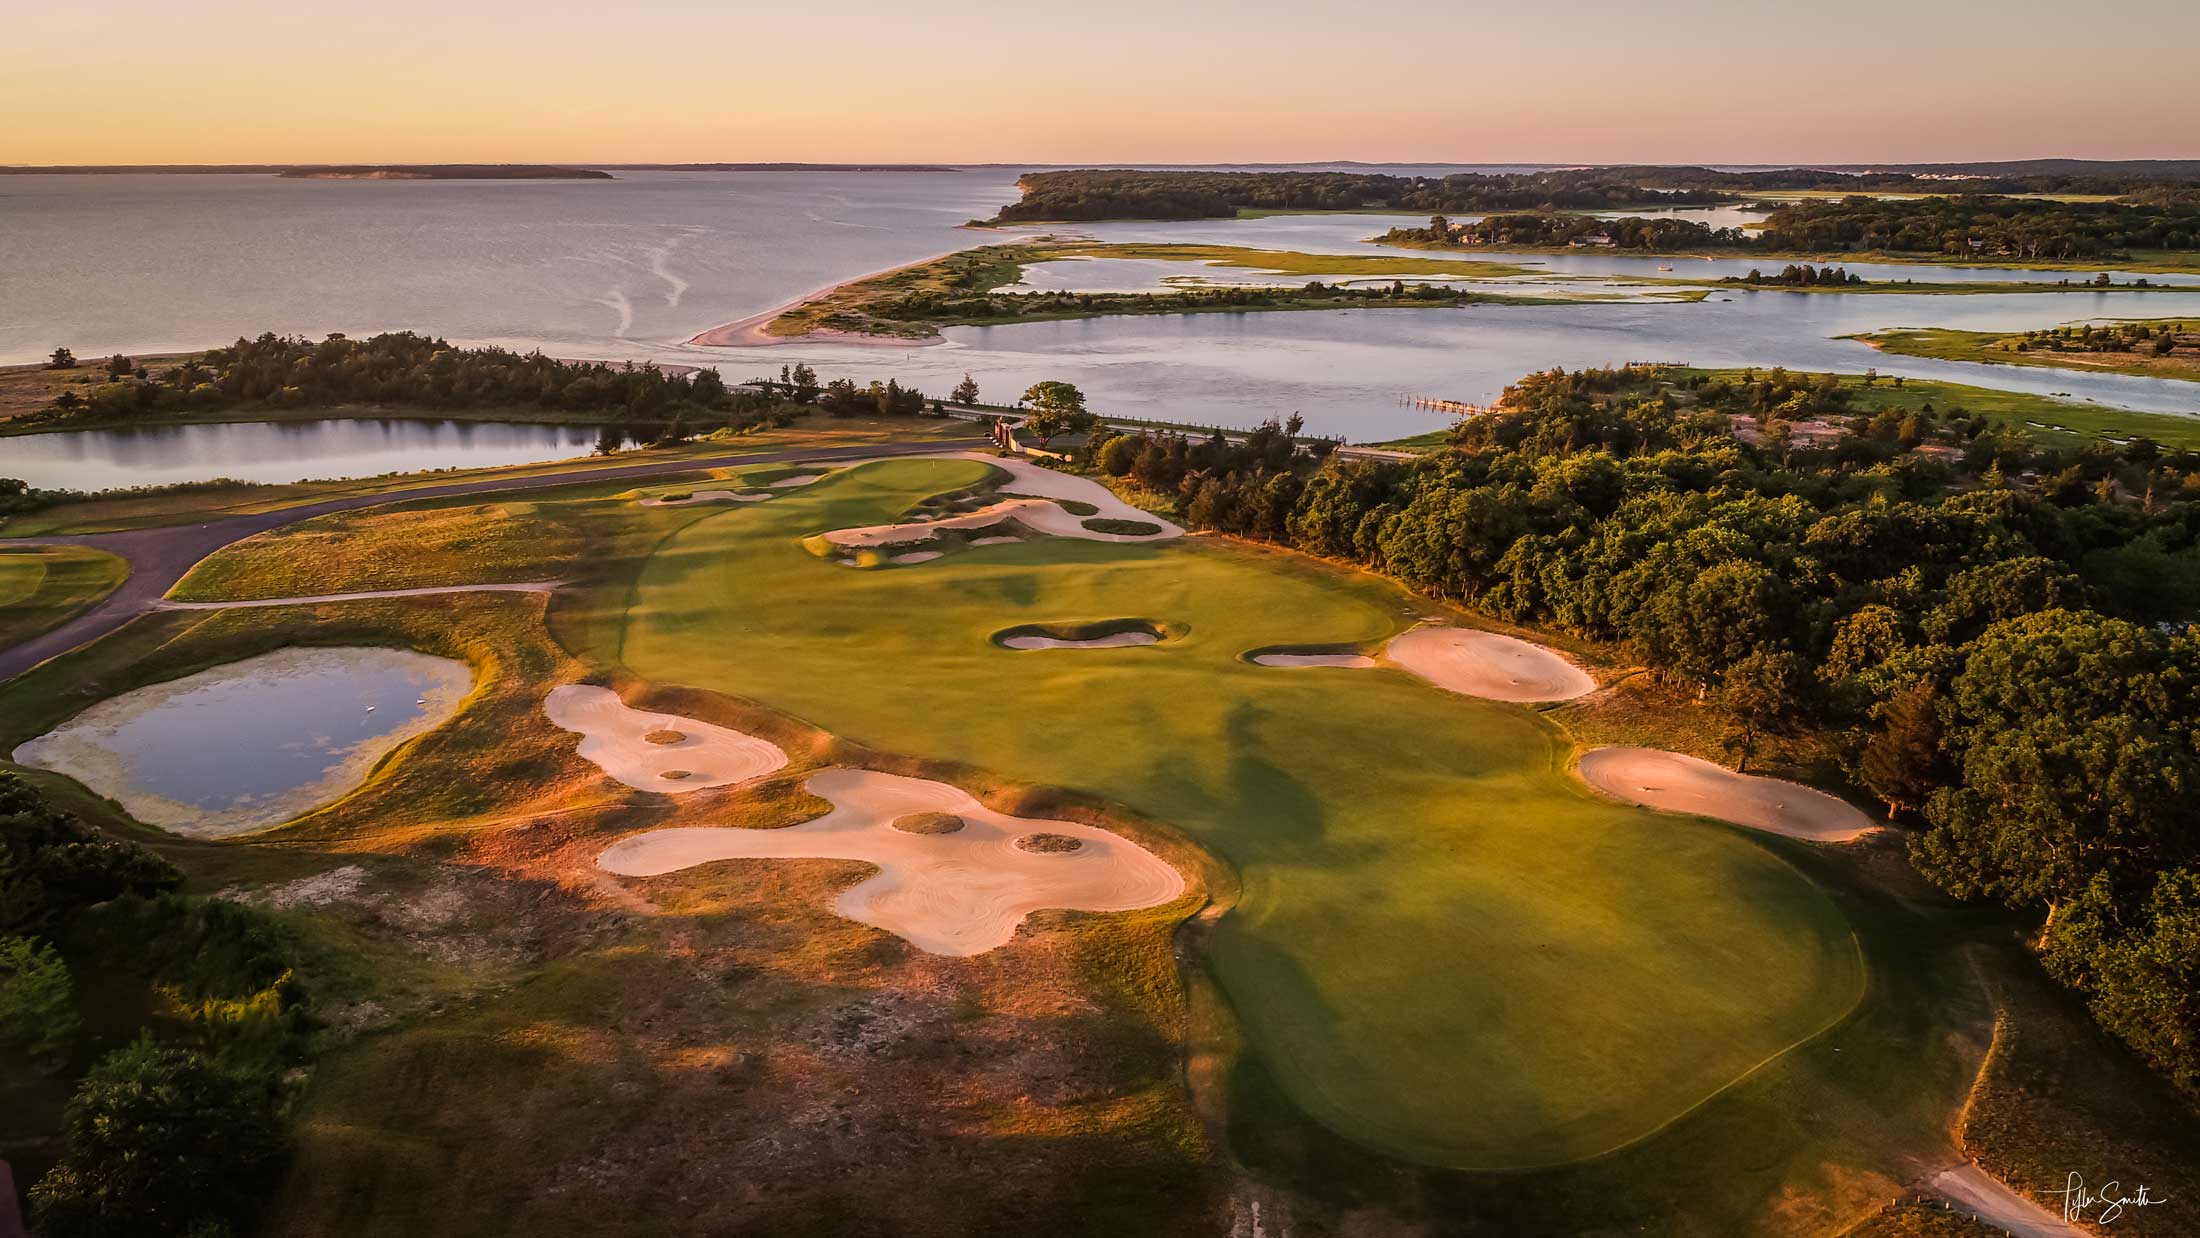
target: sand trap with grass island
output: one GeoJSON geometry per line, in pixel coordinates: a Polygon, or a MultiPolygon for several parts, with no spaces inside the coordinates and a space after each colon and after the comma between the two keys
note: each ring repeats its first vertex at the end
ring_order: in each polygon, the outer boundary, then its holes
{"type": "Polygon", "coordinates": [[[898,935],[928,953],[965,958],[1006,945],[1030,912],[1049,908],[1101,912],[1125,911],[1168,903],[1184,893],[1184,880],[1172,866],[1142,847],[1105,830],[1066,821],[1019,818],[992,810],[958,788],[939,782],[852,768],[828,768],[810,777],[806,789],[834,805],[825,816],[783,829],[688,827],[652,831],[616,842],[598,856],[598,867],[617,876],[652,877],[729,859],[840,859],[872,864],[880,871],[840,894],[832,906],[836,914],[898,935]],[[960,818],[962,827],[935,833],[938,813],[960,818]],[[894,824],[912,818],[926,822],[923,833],[894,824]]]}
{"type": "MultiPolygon", "coordinates": [[[[913,521],[828,531],[822,535],[825,541],[840,547],[869,548],[930,540],[942,531],[986,529],[1012,522],[1049,536],[1118,543],[1152,542],[1184,536],[1183,529],[1122,501],[1103,485],[1083,477],[1054,471],[1024,460],[978,452],[955,452],[901,459],[954,459],[979,461],[1009,473],[1012,480],[1002,489],[1014,494],[968,513],[931,520],[913,521]],[[1111,533],[1087,527],[1089,521],[1129,521],[1153,527],[1146,533],[1111,533]],[[1091,506],[1095,512],[1080,516],[1059,505],[1064,500],[1091,506]]],[[[975,539],[971,544],[1012,540],[1004,537],[975,539]]]]}
{"type": "Polygon", "coordinates": [[[1584,753],[1577,765],[1581,779],[1593,788],[1620,800],[1664,811],[1701,816],[1816,842],[1848,842],[1877,828],[1863,812],[1835,796],[1788,781],[1739,773],[1711,762],[1673,752],[1637,747],[1602,747],[1584,753]]]}
{"type": "Polygon", "coordinates": [[[1486,699],[1518,703],[1537,703],[1575,699],[1596,690],[1595,678],[1557,652],[1516,638],[1474,629],[1424,625],[1393,638],[1384,651],[1387,660],[1442,689],[1486,699]]]}
{"type": "Polygon", "coordinates": [[[786,766],[787,753],[763,738],[688,718],[633,709],[608,688],[570,683],[553,690],[544,701],[544,714],[557,726],[583,735],[576,752],[616,780],[639,790],[679,793],[746,782],[786,766]]]}
{"type": "Polygon", "coordinates": [[[645,497],[639,500],[640,505],[648,507],[681,506],[714,502],[759,502],[775,497],[769,494],[751,493],[721,489],[712,489],[692,492],[679,497],[669,496],[645,497]]]}

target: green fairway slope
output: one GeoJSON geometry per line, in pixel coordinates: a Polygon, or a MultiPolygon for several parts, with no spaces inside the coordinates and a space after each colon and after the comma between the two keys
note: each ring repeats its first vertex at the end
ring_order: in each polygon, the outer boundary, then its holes
{"type": "Polygon", "coordinates": [[[1850,1010],[1864,986],[1855,938],[1830,899],[1768,847],[1739,831],[1626,808],[1591,797],[1568,776],[1558,733],[1530,710],[1453,696],[1393,670],[1283,670],[1247,665],[1237,655],[1260,645],[1375,641],[1407,623],[1410,599],[1380,582],[1208,538],[1128,546],[1051,539],[983,548],[916,566],[859,571],[811,557],[798,543],[812,532],[891,521],[921,497],[981,480],[982,464],[909,460],[865,466],[764,504],[705,516],[674,531],[642,568],[623,627],[622,659],[643,677],[751,697],[865,744],[1103,795],[1180,826],[1237,868],[1243,892],[1213,937],[1213,964],[1255,1047],[1294,1100],[1337,1130],[1390,1152],[1441,1165],[1511,1169],[1587,1158],[1645,1136],[1850,1010]],[[1006,651],[989,638],[1004,626],[1148,617],[1172,634],[1160,645],[1102,650],[1006,651]]]}
{"type": "Polygon", "coordinates": [[[11,646],[53,629],[104,598],[123,582],[128,571],[120,557],[85,547],[54,546],[0,550],[0,648],[11,646]]]}

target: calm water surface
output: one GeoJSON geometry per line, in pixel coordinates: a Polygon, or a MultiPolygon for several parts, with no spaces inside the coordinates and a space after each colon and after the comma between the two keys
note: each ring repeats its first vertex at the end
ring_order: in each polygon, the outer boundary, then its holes
{"type": "Polygon", "coordinates": [[[393,418],[175,426],[133,430],[95,430],[0,437],[0,476],[23,479],[36,488],[100,490],[219,478],[272,483],[331,478],[355,478],[447,468],[484,468],[589,456],[602,433],[594,427],[403,419],[393,418]]]}
{"type": "Polygon", "coordinates": [[[449,715],[471,685],[471,672],[463,662],[389,648],[298,648],[280,650],[105,700],[13,752],[16,763],[63,771],[119,802],[146,823],[198,836],[225,836],[273,825],[348,792],[395,742],[430,728],[449,715]]]}
{"type": "MultiPolygon", "coordinates": [[[[970,233],[958,225],[1015,198],[1012,170],[946,173],[632,173],[610,182],[342,182],[246,176],[0,177],[0,361],[28,361],[65,342],[81,355],[200,347],[241,333],[412,330],[563,355],[711,364],[736,381],[804,360],[828,378],[894,378],[937,393],[971,372],[989,397],[1010,396],[1045,378],[1077,382],[1110,414],[1243,425],[1299,410],[1314,429],[1363,441],[1430,429],[1433,420],[1402,405],[1408,393],[1485,401],[1528,370],[1643,360],[1881,371],[2087,399],[2151,411],[2200,415],[2200,383],[1894,358],[1835,336],[1890,327],[1950,326],[2009,331],[2109,316],[2200,316],[2200,276],[2147,276],[2190,291],[1965,296],[1792,294],[1719,289],[1702,305],[1624,304],[1130,318],[950,330],[941,346],[904,348],[815,343],[744,349],[694,349],[688,337],[864,272],[1038,229],[970,233]]],[[[588,432],[488,426],[431,430],[322,422],[328,430],[195,428],[165,442],[149,436],[89,437],[79,446],[0,439],[0,474],[88,487],[224,475],[271,480],[550,459],[587,450],[588,432]]],[[[1333,253],[1387,252],[1363,242],[1402,221],[1391,214],[1054,227],[1109,240],[1196,242],[1333,253]]],[[[1589,252],[1554,255],[1457,255],[1574,277],[1741,275],[1764,260],[1659,259],[1589,252]]],[[[2018,269],[1853,263],[1865,279],[1952,282],[2061,279],[2018,269]]],[[[1152,284],[1162,272],[1141,267],[1108,274],[1065,266],[1035,273],[1035,285],[1152,284]]],[[[1732,208],[1674,213],[1734,223],[1732,208]]]]}

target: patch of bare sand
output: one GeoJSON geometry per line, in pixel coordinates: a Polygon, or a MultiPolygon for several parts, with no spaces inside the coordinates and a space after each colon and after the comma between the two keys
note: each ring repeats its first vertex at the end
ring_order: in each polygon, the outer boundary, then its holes
{"type": "Polygon", "coordinates": [[[1578,764],[1579,776],[1592,788],[1618,799],[1664,811],[1702,816],[1816,842],[1847,842],[1877,828],[1863,812],[1835,796],[1788,781],[1738,773],[1711,762],[1673,752],[1637,747],[1602,747],[1584,753],[1578,764]]]}
{"type": "Polygon", "coordinates": [[[1935,1174],[1930,1181],[1931,1189],[1967,1213],[2018,1238],[2087,1238],[2089,1231],[2069,1223],[2061,1217],[2026,1198],[1971,1162],[1935,1174]]]}
{"type": "Polygon", "coordinates": [[[553,690],[544,701],[544,714],[557,726],[583,735],[576,752],[625,785],[647,791],[678,793],[742,783],[782,768],[789,761],[785,752],[765,739],[697,720],[629,708],[611,689],[570,683],[553,690]],[[664,743],[666,733],[680,737],[664,743]]]}
{"type": "Polygon", "coordinates": [[[1347,668],[1371,668],[1381,664],[1375,659],[1362,654],[1344,653],[1279,653],[1254,654],[1249,660],[1258,665],[1288,668],[1334,667],[1347,668]]]}
{"type": "Polygon", "coordinates": [[[1032,633],[1006,637],[999,642],[1005,647],[1017,650],[1065,649],[1096,649],[1154,645],[1162,639],[1157,634],[1145,631],[1131,630],[1087,638],[1065,638],[1032,633]]]}
{"type": "Polygon", "coordinates": [[[1107,912],[1161,905],[1183,894],[1182,875],[1156,855],[1111,832],[1074,822],[1020,818],[997,812],[950,784],[859,769],[828,768],[810,777],[806,789],[834,805],[824,817],[783,829],[692,827],[651,831],[616,842],[597,858],[599,867],[618,876],[651,877],[728,859],[841,859],[874,864],[880,871],[842,893],[833,906],[837,914],[900,936],[928,953],[965,958],[1007,945],[1029,913],[1047,908],[1107,912]],[[945,834],[914,834],[895,828],[892,822],[919,813],[945,813],[962,819],[964,828],[945,834]],[[1040,832],[1079,842],[1071,851],[1033,851],[1017,843],[1040,832]]]}
{"type": "Polygon", "coordinates": [[[1591,675],[1555,651],[1516,638],[1474,629],[1426,625],[1394,637],[1384,651],[1388,661],[1441,688],[1458,693],[1507,702],[1530,703],[1569,700],[1593,692],[1598,685],[1591,675]]]}

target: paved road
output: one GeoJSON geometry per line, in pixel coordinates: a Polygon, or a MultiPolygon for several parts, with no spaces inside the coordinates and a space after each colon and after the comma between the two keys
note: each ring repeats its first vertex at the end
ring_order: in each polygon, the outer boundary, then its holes
{"type": "Polygon", "coordinates": [[[515,478],[478,479],[384,493],[345,496],[262,513],[234,516],[207,523],[96,534],[0,540],[0,545],[84,545],[117,554],[129,564],[129,575],[122,585],[95,607],[57,629],[0,651],[0,683],[49,659],[103,637],[156,608],[169,589],[205,557],[245,537],[333,512],[417,500],[676,474],[729,466],[932,454],[985,446],[981,439],[938,440],[917,444],[871,445],[660,460],[641,464],[556,471],[515,478]]]}

